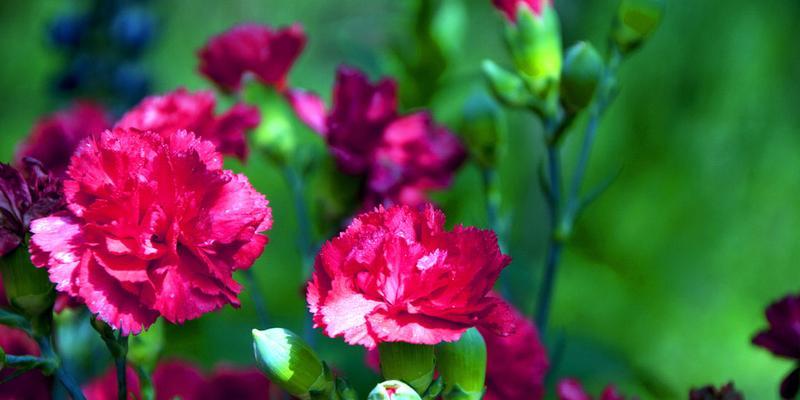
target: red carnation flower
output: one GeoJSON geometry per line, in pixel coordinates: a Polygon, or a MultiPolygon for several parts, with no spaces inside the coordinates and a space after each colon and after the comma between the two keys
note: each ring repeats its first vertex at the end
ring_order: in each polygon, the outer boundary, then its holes
{"type": "Polygon", "coordinates": [[[487,367],[485,400],[533,400],[542,399],[544,395],[544,381],[549,366],[547,351],[540,341],[538,333],[533,323],[518,311],[509,306],[512,310],[517,331],[510,335],[504,337],[482,327],[479,329],[487,345],[487,367]]]}
{"type": "MultiPolygon", "coordinates": [[[[118,400],[118,384],[116,374],[116,369],[112,367],[107,370],[104,374],[94,379],[86,384],[81,388],[87,400],[118,400]]],[[[129,364],[126,368],[126,384],[127,394],[126,398],[130,400],[135,400],[142,399],[139,378],[134,369],[129,364]]]]}
{"type": "MultiPolygon", "coordinates": [[[[10,381],[0,384],[0,400],[16,400],[20,399],[41,400],[51,399],[52,378],[44,376],[37,368],[24,373],[10,381]]],[[[0,325],[0,346],[6,354],[21,356],[25,355],[40,356],[40,352],[37,345],[24,331],[0,325]]],[[[0,383],[16,372],[7,366],[0,371],[0,383]]]]}
{"type": "Polygon", "coordinates": [[[179,131],[169,137],[139,130],[118,128],[84,141],[74,155],[64,187],[68,210],[32,222],[31,260],[37,267],[46,267],[57,289],[81,300],[102,320],[126,334],[139,332],[153,323],[159,315],[174,323],[181,323],[229,304],[238,305],[237,295],[242,287],[231,277],[234,270],[249,268],[261,253],[268,239],[260,233],[270,228],[272,220],[267,200],[252,187],[245,176],[222,169],[222,158],[211,142],[201,141],[190,133],[179,131]]]}
{"type": "Polygon", "coordinates": [[[517,12],[519,7],[527,7],[533,11],[534,15],[541,15],[544,6],[549,3],[550,0],[492,0],[494,7],[503,12],[509,21],[515,22],[516,20],[517,12]]]}
{"type": "MultiPolygon", "coordinates": [[[[558,384],[556,389],[558,400],[592,400],[592,397],[585,392],[580,382],[574,379],[562,379],[558,384]]],[[[621,395],[613,385],[608,385],[601,394],[599,400],[625,400],[625,397],[621,395]]]]}
{"type": "Polygon", "coordinates": [[[382,140],[375,152],[373,164],[368,180],[367,207],[380,204],[388,205],[397,204],[420,205],[426,201],[426,192],[432,189],[445,188],[449,186],[453,175],[463,162],[466,154],[457,137],[443,127],[436,125],[429,113],[418,113],[396,119],[385,129],[382,140]]]}
{"type": "Polygon", "coordinates": [[[20,167],[27,156],[38,160],[49,170],[58,176],[63,176],[66,172],[71,157],[79,142],[90,135],[99,133],[112,126],[104,109],[98,105],[86,102],[78,102],[69,108],[45,117],[39,120],[27,138],[16,151],[15,164],[20,167]]]}
{"type": "Polygon", "coordinates": [[[316,260],[314,272],[307,291],[307,298],[316,328],[321,326],[329,337],[344,336],[345,342],[373,348],[380,342],[403,342],[432,345],[440,342],[457,340],[466,329],[473,326],[483,326],[500,334],[509,334],[513,329],[512,315],[504,301],[490,295],[490,290],[502,269],[509,264],[510,258],[501,253],[494,232],[459,226],[450,231],[444,229],[445,215],[429,205],[420,210],[408,206],[382,207],[356,217],[346,231],[323,246],[316,260]]]}
{"type": "Polygon", "coordinates": [[[123,116],[116,126],[122,128],[134,128],[145,131],[153,131],[169,136],[180,130],[184,130],[195,133],[202,139],[211,141],[220,153],[233,155],[242,160],[246,159],[248,150],[244,133],[260,125],[260,115],[257,108],[242,104],[237,104],[220,116],[214,116],[216,102],[213,92],[201,91],[192,93],[182,88],[161,96],[153,96],[146,98],[123,116]]]}
{"type": "Polygon", "coordinates": [[[324,136],[340,169],[347,174],[367,176],[365,209],[380,204],[386,205],[403,204],[417,206],[425,203],[427,190],[444,188],[449,185],[453,175],[465,159],[465,152],[457,137],[443,127],[436,125],[428,113],[423,112],[404,116],[397,116],[396,84],[393,80],[384,79],[372,85],[366,76],[358,70],[343,67],[338,71],[333,94],[333,108],[326,116],[323,102],[310,93],[299,91],[290,91],[288,97],[300,119],[324,136]]]}
{"type": "MultiPolygon", "coordinates": [[[[769,323],[769,328],[758,333],[752,340],[753,344],[765,348],[777,356],[794,360],[800,362],[800,312],[800,295],[789,295],[769,306],[766,310],[766,317],[769,323]]],[[[796,366],[783,380],[780,388],[780,392],[783,398],[795,398],[800,391],[800,366],[796,366]]]]}
{"type": "Polygon", "coordinates": [[[718,388],[710,385],[700,388],[691,389],[689,393],[689,400],[744,400],[744,396],[741,392],[737,391],[733,383],[730,382],[718,388]]]}
{"type": "Polygon", "coordinates": [[[270,27],[256,24],[242,24],[210,39],[206,46],[199,51],[200,64],[199,71],[225,91],[239,91],[243,75],[248,72],[253,74],[264,84],[275,86],[281,91],[284,87],[287,74],[305,46],[306,37],[301,26],[296,24],[276,31],[270,27]]]}

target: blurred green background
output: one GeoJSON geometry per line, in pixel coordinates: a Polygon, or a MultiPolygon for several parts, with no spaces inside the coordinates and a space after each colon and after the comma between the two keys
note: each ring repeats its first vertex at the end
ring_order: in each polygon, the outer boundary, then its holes
{"type": "MultiPolygon", "coordinates": [[[[683,399],[689,387],[734,380],[750,399],[777,398],[777,385],[791,365],[749,344],[751,336],[765,325],[763,307],[800,286],[800,206],[800,53],[796,39],[800,25],[800,2],[793,0],[670,0],[662,28],[643,49],[621,67],[621,93],[602,123],[587,182],[596,183],[621,166],[621,176],[579,221],[575,240],[569,245],[559,272],[551,332],[546,335],[548,344],[564,341],[563,359],[557,363],[556,376],[577,376],[597,391],[609,381],[644,399],[683,399]]],[[[244,20],[280,25],[301,22],[309,35],[309,45],[290,76],[290,83],[329,96],[336,65],[345,63],[366,69],[373,77],[393,71],[385,56],[391,45],[406,36],[409,14],[402,0],[229,0],[167,0],[149,3],[160,17],[158,37],[145,60],[154,75],[157,93],[183,86],[193,89],[211,88],[196,72],[195,52],[210,36],[244,20]]],[[[0,127],[0,160],[10,160],[16,142],[27,134],[37,117],[59,106],[48,91],[48,78],[60,67],[60,57],[46,43],[45,26],[55,15],[69,9],[72,1],[0,1],[0,127]]],[[[515,302],[529,312],[544,256],[547,218],[535,176],[543,158],[540,124],[525,114],[509,112],[509,151],[502,163],[503,213],[514,213],[509,249],[516,260],[506,273],[515,277],[515,302]]],[[[275,220],[270,243],[254,269],[274,324],[301,330],[303,309],[294,211],[286,185],[274,169],[256,156],[241,168],[271,201],[275,220]]],[[[484,87],[478,68],[485,57],[509,63],[501,38],[502,20],[486,0],[463,0],[468,20],[457,58],[447,75],[451,78],[431,103],[437,117],[455,127],[467,96],[484,87]]],[[[209,367],[220,361],[242,364],[252,363],[250,329],[259,325],[246,292],[241,310],[228,309],[168,330],[167,354],[193,360],[209,367]]],[[[567,45],[586,38],[602,48],[617,2],[606,0],[556,0],[567,45]]],[[[452,223],[486,225],[477,169],[470,164],[461,171],[451,192],[437,196],[452,223]]],[[[362,366],[363,351],[320,337],[327,356],[363,389],[375,377],[362,366]]],[[[577,132],[572,132],[567,143],[567,160],[575,152],[577,132]]]]}

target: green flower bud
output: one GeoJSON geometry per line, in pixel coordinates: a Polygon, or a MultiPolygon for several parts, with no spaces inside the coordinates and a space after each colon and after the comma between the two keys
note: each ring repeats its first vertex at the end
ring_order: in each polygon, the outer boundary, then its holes
{"type": "Polygon", "coordinates": [[[393,380],[388,380],[377,385],[370,393],[367,400],[421,400],[419,394],[413,389],[401,381],[393,380]]]}
{"type": "MultiPolygon", "coordinates": [[[[431,22],[431,33],[434,40],[448,57],[451,57],[463,49],[463,40],[465,35],[467,23],[467,14],[466,7],[463,1],[459,0],[441,0],[431,22]]],[[[421,0],[424,2],[430,2],[430,0],[421,0]]]]}
{"type": "Polygon", "coordinates": [[[450,343],[444,342],[436,345],[437,368],[444,382],[445,386],[443,393],[443,399],[448,400],[480,400],[484,392],[487,358],[486,346],[483,338],[476,328],[469,328],[458,341],[450,343]]]}
{"type": "Polygon", "coordinates": [[[530,7],[518,7],[517,20],[516,24],[511,23],[507,25],[506,40],[517,70],[526,82],[531,92],[541,99],[550,98],[550,92],[558,90],[558,83],[561,72],[562,60],[562,48],[560,26],[557,15],[553,7],[549,4],[544,6],[540,15],[535,15],[530,7]]]}
{"type": "Polygon", "coordinates": [[[495,96],[503,103],[513,107],[524,107],[529,105],[532,100],[532,96],[522,78],[516,74],[507,70],[490,60],[485,60],[482,65],[484,74],[495,96]]]}
{"type": "Polygon", "coordinates": [[[0,260],[0,266],[2,270],[4,287],[8,301],[14,309],[23,314],[32,321],[33,329],[45,334],[48,330],[56,294],[54,289],[54,285],[50,282],[47,270],[34,267],[31,262],[29,253],[25,246],[20,246],[0,260]]]}
{"type": "Polygon", "coordinates": [[[474,160],[484,167],[492,167],[496,165],[504,143],[505,135],[505,127],[500,108],[495,102],[483,94],[479,94],[470,98],[465,107],[462,125],[459,131],[462,135],[469,150],[474,160]]]}
{"type": "Polygon", "coordinates": [[[617,45],[623,53],[627,53],[639,47],[656,29],[662,20],[665,7],[665,0],[622,0],[618,12],[613,33],[613,38],[617,45]]]}
{"type": "Polygon", "coordinates": [[[591,101],[593,97],[604,72],[604,63],[601,57],[590,43],[584,42],[579,42],[570,48],[566,54],[562,73],[561,90],[562,98],[567,108],[573,111],[578,111],[586,107],[591,101]]]}
{"type": "Polygon", "coordinates": [[[435,364],[434,346],[413,344],[401,342],[391,342],[389,343],[381,343],[379,346],[381,369],[382,374],[385,379],[401,380],[412,387],[420,394],[424,393],[430,385],[433,380],[435,364]]]}
{"type": "Polygon", "coordinates": [[[252,135],[252,146],[277,164],[281,166],[287,164],[294,154],[298,146],[298,134],[300,129],[304,129],[298,120],[291,106],[284,96],[275,89],[269,86],[258,84],[247,85],[245,96],[251,103],[259,105],[261,115],[265,116],[258,127],[254,131],[252,135]]]}
{"type": "Polygon", "coordinates": [[[254,349],[255,357],[259,368],[272,382],[278,385],[292,395],[301,399],[309,399],[320,393],[330,393],[334,388],[334,378],[309,345],[302,340],[299,336],[288,330],[280,328],[273,328],[261,331],[253,329],[254,349]]]}

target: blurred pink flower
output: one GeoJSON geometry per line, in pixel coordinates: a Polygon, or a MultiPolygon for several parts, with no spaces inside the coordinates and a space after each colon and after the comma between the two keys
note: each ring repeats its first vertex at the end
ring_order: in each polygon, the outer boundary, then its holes
{"type": "MultiPolygon", "coordinates": [[[[17,400],[21,399],[36,400],[45,400],[51,398],[52,378],[44,376],[38,369],[35,369],[24,373],[16,378],[6,383],[0,384],[0,400],[17,400]]],[[[21,330],[0,325],[0,346],[6,354],[19,356],[24,355],[40,356],[40,352],[36,343],[25,332],[21,330]]],[[[7,366],[0,371],[0,381],[2,381],[15,372],[7,366]]]]}
{"type": "Polygon", "coordinates": [[[536,15],[540,15],[545,5],[551,1],[549,0],[491,0],[494,7],[503,12],[507,19],[512,22],[515,22],[517,17],[517,12],[520,7],[527,7],[536,15]]]}
{"type": "MultiPolygon", "coordinates": [[[[581,383],[577,380],[567,378],[569,379],[563,379],[558,383],[556,391],[559,400],[592,400],[592,397],[587,394],[584,390],[581,383]]],[[[625,400],[624,396],[621,395],[613,385],[609,385],[604,389],[599,398],[599,400],[625,400]]]]}

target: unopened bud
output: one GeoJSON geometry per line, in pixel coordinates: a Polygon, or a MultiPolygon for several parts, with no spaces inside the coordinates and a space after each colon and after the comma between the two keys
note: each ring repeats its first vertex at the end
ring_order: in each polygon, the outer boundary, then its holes
{"type": "Polygon", "coordinates": [[[517,7],[517,24],[507,24],[506,40],[511,52],[516,68],[527,84],[531,92],[541,99],[545,99],[551,96],[550,92],[558,90],[558,83],[561,71],[562,61],[562,47],[560,27],[557,14],[550,3],[544,5],[541,13],[537,14],[528,7],[517,7]]]}
{"type": "Polygon", "coordinates": [[[278,385],[292,395],[301,399],[309,399],[317,393],[327,393],[334,390],[334,380],[332,375],[308,344],[303,341],[299,336],[288,330],[280,328],[274,328],[261,331],[253,329],[254,349],[255,357],[259,368],[272,382],[278,385]]]}
{"type": "Polygon", "coordinates": [[[486,346],[483,338],[476,328],[469,328],[459,340],[451,343],[444,342],[436,345],[437,367],[445,384],[443,399],[448,400],[480,400],[484,392],[487,358],[486,346]]]}
{"type": "Polygon", "coordinates": [[[486,78],[492,91],[498,99],[505,104],[514,107],[524,107],[530,104],[532,100],[532,96],[522,78],[516,74],[507,70],[490,60],[483,61],[483,71],[486,78]]]}
{"type": "Polygon", "coordinates": [[[252,134],[253,147],[266,156],[273,162],[281,166],[287,164],[294,154],[298,146],[298,133],[300,129],[304,129],[298,121],[290,104],[282,94],[272,87],[259,84],[247,85],[245,95],[249,102],[259,105],[261,114],[266,116],[252,134]]]}
{"type": "Polygon", "coordinates": [[[28,251],[25,246],[20,246],[0,259],[0,267],[2,267],[3,283],[8,301],[11,306],[32,321],[34,330],[49,330],[49,320],[55,300],[55,294],[54,285],[50,282],[47,270],[37,268],[31,263],[28,251]]]}
{"type": "Polygon", "coordinates": [[[358,398],[357,392],[355,390],[345,379],[341,378],[336,378],[336,390],[340,400],[357,400],[358,398]]]}
{"type": "Polygon", "coordinates": [[[659,25],[663,16],[665,5],[665,0],[622,0],[618,12],[613,33],[613,38],[617,45],[624,54],[636,49],[654,32],[659,25]]]}
{"type": "Polygon", "coordinates": [[[390,380],[378,384],[370,393],[367,400],[421,400],[421,398],[417,392],[409,386],[400,381],[394,380],[390,380]]]}
{"type": "Polygon", "coordinates": [[[592,100],[604,72],[604,63],[601,57],[590,43],[584,42],[579,42],[570,48],[566,54],[562,73],[561,90],[562,99],[567,107],[572,111],[577,111],[586,107],[592,100]]]}
{"type": "Polygon", "coordinates": [[[130,335],[128,353],[128,359],[136,365],[154,369],[164,347],[164,334],[163,321],[159,319],[145,331],[137,335],[130,335]]]}
{"type": "Polygon", "coordinates": [[[421,394],[425,392],[433,380],[435,364],[434,347],[432,346],[406,343],[402,342],[388,342],[379,344],[380,361],[382,374],[385,379],[401,380],[409,385],[421,394]]]}

